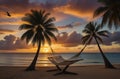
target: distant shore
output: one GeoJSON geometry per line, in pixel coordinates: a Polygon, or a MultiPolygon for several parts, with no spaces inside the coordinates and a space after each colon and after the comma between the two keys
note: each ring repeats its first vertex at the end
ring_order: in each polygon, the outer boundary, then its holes
{"type": "Polygon", "coordinates": [[[74,72],[79,74],[77,75],[69,75],[65,74],[56,76],[52,75],[56,73],[59,71],[51,72],[45,72],[50,69],[54,69],[56,67],[38,67],[37,66],[36,71],[31,71],[27,72],[23,70],[25,70],[25,67],[20,67],[4,66],[0,66],[0,79],[120,79],[120,64],[115,64],[117,65],[113,65],[117,68],[115,69],[108,69],[104,68],[104,65],[94,65],[88,66],[90,65],[86,66],[70,66],[72,67],[68,68],[68,71],[74,72]]]}

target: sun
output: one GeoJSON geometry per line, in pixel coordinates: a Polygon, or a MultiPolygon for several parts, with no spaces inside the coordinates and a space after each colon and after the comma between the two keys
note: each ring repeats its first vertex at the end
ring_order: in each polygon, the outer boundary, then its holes
{"type": "Polygon", "coordinates": [[[49,51],[49,49],[47,48],[43,48],[43,52],[46,53],[50,52],[49,51]]]}

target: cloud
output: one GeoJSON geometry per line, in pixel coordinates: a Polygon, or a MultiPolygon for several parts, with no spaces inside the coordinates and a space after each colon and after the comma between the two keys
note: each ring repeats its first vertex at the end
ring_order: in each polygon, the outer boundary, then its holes
{"type": "MultiPolygon", "coordinates": [[[[59,35],[57,36],[58,40],[57,43],[62,44],[62,46],[67,47],[74,47],[80,45],[82,45],[81,40],[81,38],[84,36],[82,35],[81,34],[76,32],[77,31],[74,31],[70,33],[64,32],[63,32],[59,35]]],[[[120,44],[120,35],[119,37],[120,33],[120,32],[115,32],[113,33],[109,33],[109,38],[103,37],[102,38],[104,43],[103,44],[107,46],[109,46],[113,44],[113,43],[118,44],[120,44]]],[[[96,42],[94,39],[91,43],[91,45],[95,45],[96,43],[96,42]]]]}
{"type": "Polygon", "coordinates": [[[113,33],[111,38],[113,42],[118,43],[120,44],[120,32],[118,31],[119,32],[115,32],[113,33]]]}
{"type": "Polygon", "coordinates": [[[15,33],[15,31],[13,30],[4,29],[0,29],[0,34],[4,34],[11,33],[15,33]]]}
{"type": "Polygon", "coordinates": [[[20,25],[21,16],[22,18],[26,12],[27,13],[30,12],[31,9],[35,9],[37,10],[44,9],[48,12],[52,13],[52,17],[53,16],[55,17],[57,22],[66,18],[70,16],[66,16],[65,14],[54,11],[53,10],[54,7],[65,5],[67,1],[61,0],[58,1],[52,0],[53,1],[47,0],[43,3],[43,1],[40,1],[36,2],[38,1],[23,0],[11,0],[13,1],[5,0],[0,0],[0,24],[4,24],[8,25],[7,24],[9,25],[11,22],[11,24],[15,23],[14,24],[16,23],[20,25]],[[6,16],[6,12],[8,11],[11,15],[11,17],[6,16]]]}
{"type": "Polygon", "coordinates": [[[5,0],[0,0],[0,8],[1,6],[0,10],[2,11],[6,11],[4,12],[9,11],[11,13],[13,13],[13,15],[18,14],[23,14],[30,11],[30,9],[44,9],[49,12],[52,12],[53,16],[61,18],[58,16],[57,15],[61,13],[64,17],[65,14],[70,15],[72,15],[78,17],[87,17],[91,18],[90,17],[95,9],[97,9],[95,8],[99,6],[99,3],[98,5],[97,0],[91,0],[93,1],[87,0],[50,0],[52,1],[48,0],[42,1],[37,0],[39,1],[23,0],[11,0],[13,1],[5,0]]]}
{"type": "Polygon", "coordinates": [[[102,37],[103,41],[105,45],[112,45],[113,43],[118,44],[120,44],[120,35],[119,37],[120,33],[120,32],[116,32],[112,33],[109,33],[108,37],[109,36],[108,38],[104,37],[102,37]]]}
{"type": "Polygon", "coordinates": [[[0,50],[12,50],[21,49],[30,48],[30,46],[29,46],[24,42],[26,41],[22,41],[18,38],[13,35],[8,35],[4,37],[4,40],[0,40],[0,50]]]}
{"type": "Polygon", "coordinates": [[[71,32],[73,33],[70,33],[68,37],[65,41],[65,44],[67,44],[63,46],[67,46],[72,47],[77,46],[81,44],[81,37],[83,36],[75,31],[71,32]]]}
{"type": "Polygon", "coordinates": [[[84,12],[88,12],[95,9],[98,5],[99,6],[97,2],[97,0],[90,0],[92,1],[88,0],[76,0],[72,1],[74,0],[69,0],[68,4],[69,4],[72,9],[80,10],[80,11],[84,12]]]}
{"type": "Polygon", "coordinates": [[[71,32],[69,35],[67,32],[63,32],[57,37],[58,39],[57,43],[61,44],[66,47],[70,47],[79,46],[77,45],[81,44],[81,40],[80,42],[82,35],[78,33],[75,31],[71,32]]]}
{"type": "Polygon", "coordinates": [[[58,29],[64,29],[68,28],[72,29],[72,28],[80,26],[82,24],[79,22],[71,22],[73,23],[62,26],[57,26],[58,29]]]}
{"type": "MultiPolygon", "coordinates": [[[[76,32],[77,31],[74,31],[70,33],[64,32],[60,33],[57,37],[58,41],[57,40],[57,44],[60,44],[65,47],[75,47],[81,45],[82,45],[81,40],[81,38],[84,36],[82,35],[81,34],[76,32]]],[[[24,49],[28,49],[32,47],[31,45],[27,45],[25,41],[22,41],[18,38],[13,35],[8,35],[4,37],[4,40],[0,40],[0,50],[9,50],[24,49]]],[[[109,38],[103,38],[104,44],[104,45],[108,46],[112,45],[113,41],[114,43],[119,45],[120,43],[120,35],[119,37],[120,33],[120,32],[113,32],[115,33],[110,33],[109,38]]],[[[91,44],[91,45],[95,45],[96,43],[94,40],[91,44]]]]}
{"type": "Polygon", "coordinates": [[[32,8],[32,4],[35,8],[35,4],[29,3],[29,0],[11,0],[13,1],[5,0],[0,0],[0,4],[2,8],[3,11],[18,12],[21,12],[19,13],[25,12],[30,8],[32,8]],[[16,4],[17,4],[17,5],[16,6],[16,4]]]}
{"type": "MultiPolygon", "coordinates": [[[[119,37],[120,33],[120,32],[116,32],[112,33],[109,33],[108,36],[110,37],[101,37],[103,41],[103,44],[109,46],[113,44],[113,43],[118,44],[120,44],[120,35],[119,37]]],[[[94,40],[90,43],[92,44],[96,44],[96,41],[93,39],[94,40]]],[[[100,44],[101,44],[101,43],[100,42],[100,44]]]]}
{"type": "MultiPolygon", "coordinates": [[[[3,11],[4,11],[4,14],[0,14],[0,19],[0,24],[7,24],[7,22],[9,26],[9,23],[14,24],[12,23],[17,24],[21,25],[19,24],[21,23],[20,21],[22,16],[23,18],[24,14],[30,12],[30,9],[35,9],[39,10],[40,9],[44,9],[48,12],[52,13],[52,17],[53,15],[56,19],[56,22],[60,22],[60,21],[70,17],[72,16],[77,17],[75,18],[79,18],[88,17],[89,13],[91,13],[93,9],[97,6],[98,6],[96,2],[98,1],[94,0],[90,1],[88,0],[84,0],[86,1],[80,0],[50,0],[52,1],[48,0],[44,0],[46,1],[40,0],[42,1],[36,0],[38,1],[34,0],[36,1],[30,0],[11,0],[13,1],[5,0],[0,0],[0,13],[3,11]],[[6,11],[9,11],[11,13],[12,17],[10,17],[6,16],[6,11]],[[85,6],[88,5],[90,6],[85,6]],[[79,16],[81,17],[78,17],[79,16]]],[[[70,20],[72,18],[68,19],[70,20]]]]}
{"type": "Polygon", "coordinates": [[[91,0],[93,1],[89,0],[69,0],[67,4],[62,6],[56,7],[53,9],[56,11],[67,14],[82,18],[91,19],[94,11],[100,4],[97,3],[97,0],[91,0]]]}
{"type": "Polygon", "coordinates": [[[59,1],[57,0],[58,1],[54,0],[49,1],[51,0],[41,1],[37,1],[23,0],[11,0],[13,1],[5,0],[0,0],[0,6],[3,8],[0,8],[0,10],[4,11],[8,11],[18,13],[22,13],[27,12],[31,9],[44,9],[48,11],[52,12],[53,8],[59,6],[65,5],[67,1],[68,0],[63,1],[65,0],[60,0],[59,1]]]}

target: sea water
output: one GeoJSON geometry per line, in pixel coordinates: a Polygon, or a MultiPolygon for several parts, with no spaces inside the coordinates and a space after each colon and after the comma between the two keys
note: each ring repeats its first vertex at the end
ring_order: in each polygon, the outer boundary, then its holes
{"type": "MultiPolygon", "coordinates": [[[[0,66],[28,66],[30,64],[33,59],[35,54],[33,53],[0,53],[0,66]]],[[[104,64],[103,58],[102,57],[100,53],[83,53],[78,57],[80,58],[84,59],[83,60],[76,63],[71,66],[74,66],[89,65],[100,65],[104,64]]],[[[47,58],[52,55],[49,53],[43,53],[45,54],[41,53],[43,54],[39,54],[38,60],[36,65],[39,66],[45,66],[43,67],[48,66],[53,66],[53,65],[47,58]]],[[[105,53],[105,54],[109,61],[113,64],[120,64],[120,53],[105,53]]],[[[75,53],[61,53],[57,54],[54,55],[60,55],[64,57],[65,59],[69,59],[71,57],[75,55],[75,53]]]]}

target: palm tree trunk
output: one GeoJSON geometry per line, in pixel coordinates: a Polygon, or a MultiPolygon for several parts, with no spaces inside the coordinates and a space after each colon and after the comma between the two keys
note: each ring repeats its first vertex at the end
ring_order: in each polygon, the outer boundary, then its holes
{"type": "Polygon", "coordinates": [[[107,68],[115,68],[109,61],[105,55],[104,54],[99,44],[98,40],[94,37],[99,49],[104,60],[105,66],[107,68]]]}
{"type": "Polygon", "coordinates": [[[93,35],[90,36],[90,37],[86,42],[84,46],[81,51],[69,59],[72,59],[78,57],[83,51],[86,47],[91,41],[93,35]]]}
{"type": "Polygon", "coordinates": [[[32,62],[26,70],[26,71],[30,71],[35,70],[35,66],[38,58],[41,45],[41,42],[39,42],[37,52],[32,62]]]}
{"type": "Polygon", "coordinates": [[[69,59],[77,58],[75,57],[77,57],[82,53],[85,48],[86,48],[87,44],[85,44],[81,51],[69,59]]]}

